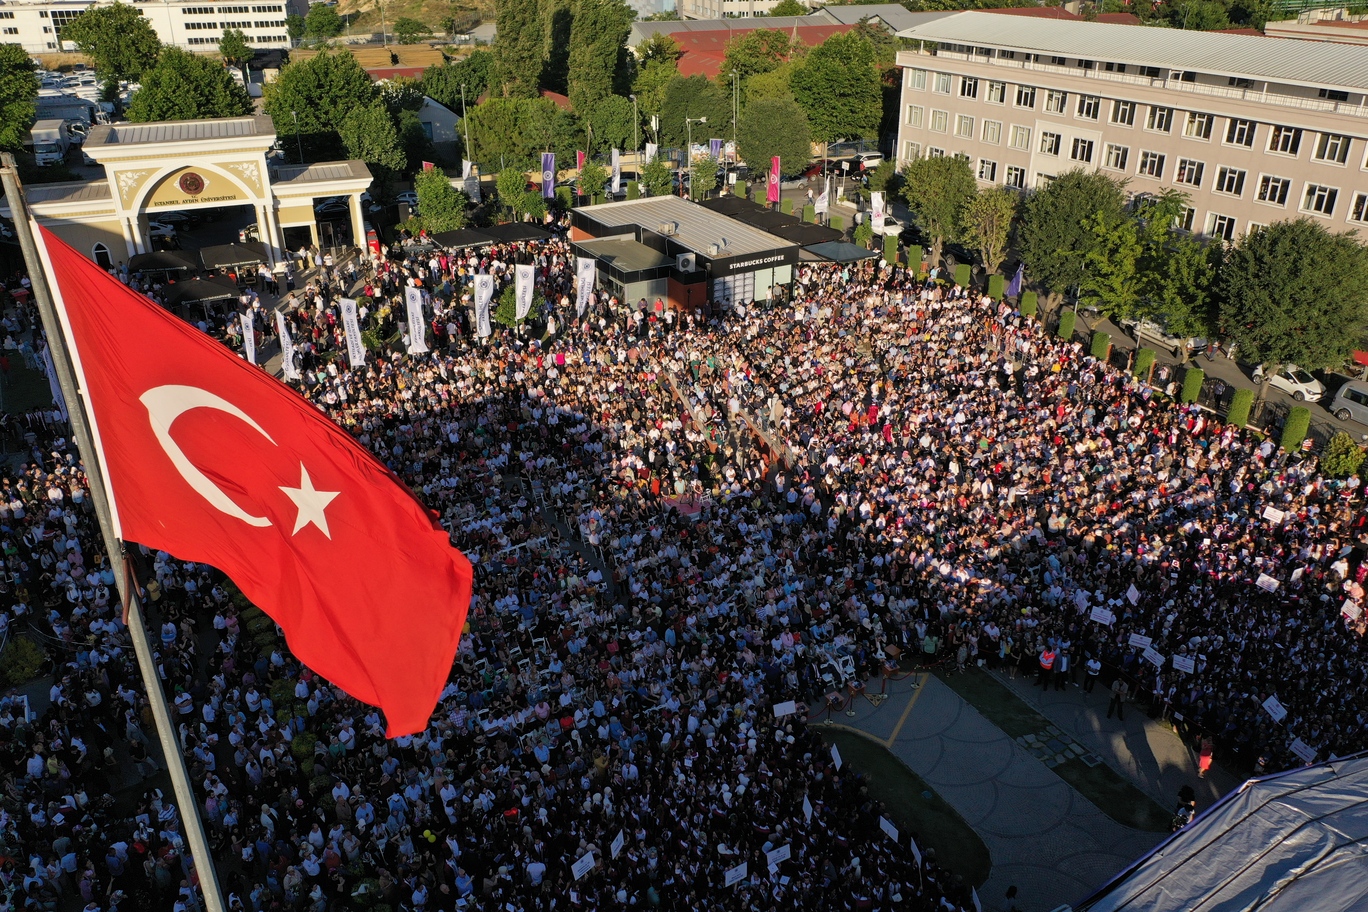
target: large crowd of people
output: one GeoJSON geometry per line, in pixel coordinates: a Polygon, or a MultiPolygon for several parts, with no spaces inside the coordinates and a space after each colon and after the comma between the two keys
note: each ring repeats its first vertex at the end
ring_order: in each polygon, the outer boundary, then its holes
{"type": "MultiPolygon", "coordinates": [[[[295,663],[272,624],[213,569],[150,551],[138,556],[165,685],[231,910],[453,909],[731,909],[970,910],[974,902],[955,862],[887,838],[865,783],[808,726],[837,695],[901,662],[947,662],[1038,674],[1046,686],[1120,681],[1155,713],[1168,712],[1209,757],[1257,770],[1295,765],[1294,738],[1323,757],[1363,749],[1361,631],[1343,618],[1362,604],[1362,502],[1354,485],[1321,476],[1313,455],[1290,455],[1054,338],[1005,303],[932,282],[886,262],[800,266],[779,301],[684,315],[601,291],[576,301],[573,251],[559,238],[452,252],[423,245],[315,271],[279,298],[301,362],[299,388],[395,470],[436,511],[476,571],[469,627],[431,726],[419,736],[385,740],[381,717],[295,663]],[[412,284],[429,292],[428,355],[376,352],[362,369],[347,368],[336,299],[363,296],[378,338],[410,334],[401,295],[412,284]],[[475,274],[510,282],[514,262],[536,265],[547,337],[501,328],[481,339],[471,309],[475,274]]],[[[0,909],[182,909],[194,897],[169,787],[111,799],[131,763],[142,780],[157,774],[151,726],[77,459],[58,420],[25,427],[23,465],[0,476],[4,625],[44,647],[51,659],[51,707],[33,719],[17,698],[1,702],[0,909]]],[[[247,301],[263,340],[276,331],[263,299],[247,301]]],[[[33,315],[18,305],[14,333],[32,339],[33,315]]]]}

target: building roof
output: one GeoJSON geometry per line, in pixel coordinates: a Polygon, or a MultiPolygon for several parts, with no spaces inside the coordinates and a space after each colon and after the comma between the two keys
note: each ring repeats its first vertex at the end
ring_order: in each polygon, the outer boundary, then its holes
{"type": "Polygon", "coordinates": [[[882,21],[895,31],[914,26],[930,20],[952,14],[954,11],[926,12],[911,12],[900,4],[892,3],[880,4],[849,4],[825,6],[807,18],[828,17],[835,23],[854,25],[867,18],[877,19],[882,21]]]}
{"type": "Polygon", "coordinates": [[[663,254],[638,242],[629,236],[607,238],[578,242],[575,246],[585,254],[601,260],[605,265],[627,273],[642,272],[674,265],[674,261],[663,254]]]}
{"type": "Polygon", "coordinates": [[[797,246],[778,237],[751,227],[679,197],[663,196],[616,202],[581,208],[578,212],[604,227],[622,227],[638,225],[654,231],[668,225],[672,230],[664,233],[688,250],[714,258],[742,256],[797,246]],[[721,249],[715,253],[710,252],[711,245],[716,245],[721,249]]]}
{"type": "Polygon", "coordinates": [[[276,167],[271,183],[274,187],[343,180],[371,180],[372,176],[364,161],[357,160],[348,160],[276,167]]]}
{"type": "Polygon", "coordinates": [[[30,184],[24,188],[26,200],[31,203],[105,202],[112,200],[112,195],[109,182],[105,180],[86,182],[61,182],[46,184],[30,184]]]}
{"type": "MultiPolygon", "coordinates": [[[[763,28],[770,28],[768,19],[751,19],[746,21],[761,23],[746,29],[740,29],[682,32],[673,35],[683,52],[677,63],[678,72],[683,76],[703,75],[712,79],[721,72],[727,44],[736,37],[763,28]]],[[[837,24],[807,25],[788,27],[783,30],[790,38],[795,37],[805,45],[811,47],[821,44],[833,35],[850,31],[855,25],[837,24]]]]}
{"type": "Polygon", "coordinates": [[[185,142],[246,137],[275,137],[275,130],[272,119],[264,114],[245,117],[141,123],[120,123],[93,126],[84,145],[86,150],[102,146],[185,142]]]}
{"type": "MultiPolygon", "coordinates": [[[[420,71],[426,67],[443,64],[446,58],[441,49],[424,44],[384,46],[360,45],[342,49],[341,53],[348,53],[355,58],[358,64],[375,78],[389,78],[376,74],[390,70],[406,71],[416,69],[420,71]]],[[[316,49],[295,49],[290,52],[292,61],[307,60],[321,52],[316,49]]]]}
{"type": "Polygon", "coordinates": [[[1043,20],[978,12],[962,12],[898,32],[904,38],[1101,60],[1278,82],[1309,85],[1320,88],[1368,91],[1368,48],[1327,43],[1287,41],[1282,39],[1094,22],[1043,20]]]}

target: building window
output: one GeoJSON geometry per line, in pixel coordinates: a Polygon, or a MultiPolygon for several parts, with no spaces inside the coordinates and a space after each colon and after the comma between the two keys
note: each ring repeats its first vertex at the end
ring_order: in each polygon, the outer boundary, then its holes
{"type": "Polygon", "coordinates": [[[1111,116],[1111,122],[1118,125],[1133,126],[1136,105],[1134,101],[1113,101],[1111,116]]]}
{"type": "Polygon", "coordinates": [[[920,128],[923,123],[924,107],[910,104],[907,108],[906,122],[909,127],[920,128]]]}
{"type": "Polygon", "coordinates": [[[906,80],[908,89],[917,90],[925,90],[927,78],[927,71],[923,69],[908,69],[906,80]]]}
{"type": "Polygon", "coordinates": [[[1348,92],[1344,90],[1340,90],[1320,89],[1318,93],[1319,97],[1325,99],[1337,102],[1347,102],[1349,97],[1348,92]]]}
{"type": "Polygon", "coordinates": [[[943,149],[935,147],[928,147],[927,152],[927,158],[940,158],[944,157],[945,153],[943,149]]]}
{"type": "Polygon", "coordinates": [[[921,154],[921,145],[917,142],[905,142],[904,149],[904,159],[910,161],[920,158],[921,154]]]}
{"type": "Polygon", "coordinates": [[[1117,144],[1108,144],[1105,149],[1104,167],[1115,170],[1124,171],[1128,160],[1128,148],[1117,144]]]}
{"type": "Polygon", "coordinates": [[[1173,108],[1150,106],[1147,117],[1146,129],[1155,132],[1167,133],[1171,131],[1173,115],[1173,108]]]}
{"type": "Polygon", "coordinates": [[[1254,80],[1250,78],[1232,76],[1228,78],[1228,86],[1244,89],[1254,88],[1254,80]]]}
{"type": "Polygon", "coordinates": [[[987,87],[986,102],[993,104],[1005,104],[1005,96],[1006,84],[1002,82],[990,81],[987,87]]]}
{"type": "Polygon", "coordinates": [[[1285,206],[1291,183],[1291,179],[1267,175],[1261,176],[1257,197],[1258,201],[1281,206],[1285,206]]]}
{"type": "Polygon", "coordinates": [[[974,134],[974,117],[966,115],[957,115],[956,129],[955,134],[962,137],[973,138],[974,134]]]}
{"type": "Polygon", "coordinates": [[[982,137],[983,142],[996,145],[1001,143],[1002,123],[997,121],[989,120],[983,120],[982,137]]]}
{"type": "Polygon", "coordinates": [[[9,35],[17,35],[18,31],[17,27],[6,27],[4,30],[4,34],[9,35]]]}
{"type": "Polygon", "coordinates": [[[1138,173],[1142,175],[1157,178],[1162,178],[1166,156],[1157,152],[1143,151],[1138,168],[1138,173]]]}
{"type": "Polygon", "coordinates": [[[1108,72],[1126,73],[1127,69],[1127,65],[1108,61],[1105,64],[1104,69],[1108,72]]]}
{"type": "Polygon", "coordinates": [[[1012,125],[1009,146],[1014,149],[1027,150],[1030,148],[1032,130],[1028,127],[1012,125]]]}
{"type": "Polygon", "coordinates": [[[1302,211],[1328,216],[1333,215],[1337,198],[1338,190],[1327,186],[1312,184],[1307,184],[1302,204],[1302,211]]]}
{"type": "Polygon", "coordinates": [[[997,163],[986,159],[980,159],[978,169],[978,179],[987,182],[996,182],[997,163]]]}
{"type": "Polygon", "coordinates": [[[1229,119],[1225,142],[1230,145],[1235,145],[1252,148],[1255,139],[1256,123],[1252,121],[1236,119],[1229,119]]]}
{"type": "Polygon", "coordinates": [[[1213,213],[1209,214],[1207,234],[1214,237],[1219,237],[1228,242],[1233,242],[1236,226],[1236,220],[1230,216],[1213,213]]]}
{"type": "Polygon", "coordinates": [[[1217,179],[1213,190],[1220,193],[1229,194],[1237,197],[1242,195],[1244,182],[1246,177],[1246,171],[1228,167],[1221,167],[1218,171],[1217,179]]]}
{"type": "Polygon", "coordinates": [[[13,11],[0,11],[0,19],[11,20],[15,18],[15,15],[13,11]]]}
{"type": "Polygon", "coordinates": [[[943,133],[948,132],[948,112],[941,110],[937,110],[933,109],[931,112],[930,127],[932,131],[943,133]]]}
{"type": "Polygon", "coordinates": [[[1059,156],[1061,145],[1061,135],[1056,133],[1046,131],[1042,131],[1041,135],[1040,152],[1044,154],[1059,156]]]}
{"type": "Polygon", "coordinates": [[[1045,188],[1051,185],[1056,179],[1056,175],[1049,174],[1041,172],[1037,172],[1035,178],[1035,185],[1039,188],[1045,188]]]}
{"type": "Polygon", "coordinates": [[[933,91],[940,94],[950,94],[952,81],[950,73],[936,73],[933,91]]]}
{"type": "Polygon", "coordinates": [[[1044,108],[1047,113],[1060,114],[1065,113],[1067,104],[1067,92],[1052,90],[1047,90],[1045,104],[1044,108]]]}
{"type": "Polygon", "coordinates": [[[1075,138],[1072,144],[1071,159],[1077,161],[1091,163],[1094,151],[1094,141],[1081,138],[1075,138]]]}
{"type": "Polygon", "coordinates": [[[1093,120],[1097,120],[1100,114],[1101,99],[1096,96],[1081,95],[1079,98],[1076,113],[1078,117],[1093,120]]]}
{"type": "Polygon", "coordinates": [[[1186,121],[1183,135],[1188,138],[1193,138],[1203,140],[1210,140],[1213,118],[1210,114],[1190,112],[1186,121]]]}
{"type": "Polygon", "coordinates": [[[1268,152],[1293,155],[1298,155],[1302,133],[1302,129],[1274,125],[1271,131],[1268,152]]]}
{"type": "Polygon", "coordinates": [[[1265,230],[1268,226],[1265,224],[1250,221],[1246,234],[1251,235],[1255,234],[1260,231],[1265,230]]]}
{"type": "Polygon", "coordinates": [[[1016,92],[1015,103],[1016,107],[1034,109],[1036,102],[1036,88],[1031,86],[1019,85],[1016,92]]]}
{"type": "Polygon", "coordinates": [[[977,77],[961,76],[960,81],[960,97],[977,98],[978,94],[978,81],[977,77]]]}
{"type": "Polygon", "coordinates": [[[1355,195],[1349,218],[1352,221],[1362,223],[1368,223],[1368,194],[1360,192],[1355,195]]]}
{"type": "Polygon", "coordinates": [[[1345,164],[1348,158],[1351,141],[1348,136],[1328,133],[1320,133],[1313,158],[1319,161],[1340,164],[1345,164]]]}
{"type": "Polygon", "coordinates": [[[1174,227],[1179,230],[1191,232],[1195,221],[1195,216],[1196,210],[1191,207],[1184,207],[1174,221],[1174,227]]]}
{"type": "Polygon", "coordinates": [[[1013,166],[1008,166],[1005,170],[1005,185],[1017,189],[1025,189],[1026,185],[1026,172],[1024,168],[1013,166]]]}
{"type": "Polygon", "coordinates": [[[1051,56],[1049,59],[1050,64],[1056,66],[1066,66],[1066,58],[1062,56],[1051,56]]]}
{"type": "Polygon", "coordinates": [[[1174,179],[1178,183],[1196,187],[1200,187],[1204,169],[1204,163],[1194,160],[1180,159],[1177,168],[1174,179]]]}

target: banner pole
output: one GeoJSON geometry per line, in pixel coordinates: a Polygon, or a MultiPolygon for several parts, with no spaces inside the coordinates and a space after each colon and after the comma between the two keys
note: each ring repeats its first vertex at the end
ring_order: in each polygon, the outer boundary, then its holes
{"type": "Polygon", "coordinates": [[[66,345],[66,340],[37,246],[14,156],[5,152],[0,155],[0,175],[28,272],[60,389],[66,403],[72,430],[88,478],[90,494],[112,572],[128,610],[128,624],[142,680],[154,717],[192,859],[207,912],[225,912],[214,864],[179,740],[159,678],[138,594],[124,572],[125,554],[114,527],[103,469],[80,394],[75,369],[66,345]]]}

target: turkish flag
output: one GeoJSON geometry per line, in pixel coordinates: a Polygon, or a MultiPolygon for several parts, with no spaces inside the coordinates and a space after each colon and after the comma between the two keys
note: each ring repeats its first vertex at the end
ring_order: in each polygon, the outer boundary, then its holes
{"type": "Polygon", "coordinates": [[[283,627],[290,649],[299,660],[355,698],[384,709],[391,738],[425,728],[450,671],[469,605],[471,565],[398,478],[305,398],[128,287],[43,229],[42,241],[91,414],[121,537],[224,570],[249,599],[283,627]]]}

